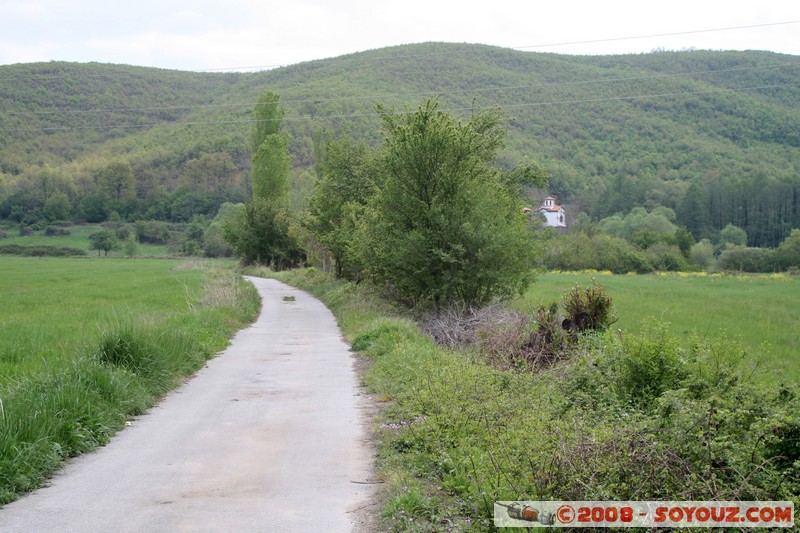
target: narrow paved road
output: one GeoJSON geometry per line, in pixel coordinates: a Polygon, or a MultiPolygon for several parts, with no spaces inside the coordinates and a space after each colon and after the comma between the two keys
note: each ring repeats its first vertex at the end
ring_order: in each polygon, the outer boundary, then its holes
{"type": "Polygon", "coordinates": [[[365,441],[363,406],[350,354],[331,313],[315,298],[274,280],[251,278],[264,300],[261,315],[253,325],[237,334],[230,347],[187,383],[115,437],[109,445],[73,461],[46,487],[0,509],[0,532],[347,532],[358,526],[359,509],[367,506],[371,491],[371,452],[365,441]],[[284,296],[293,296],[296,301],[285,301],[284,296]]]}

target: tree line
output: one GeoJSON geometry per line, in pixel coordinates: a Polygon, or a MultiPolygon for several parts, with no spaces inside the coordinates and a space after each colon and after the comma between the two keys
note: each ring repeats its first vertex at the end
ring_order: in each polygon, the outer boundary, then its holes
{"type": "Polygon", "coordinates": [[[442,306],[453,302],[484,303],[492,298],[521,292],[530,280],[534,258],[529,227],[523,214],[520,188],[526,184],[544,185],[544,174],[530,166],[504,170],[494,164],[505,134],[497,110],[477,112],[464,122],[441,109],[438,100],[429,100],[412,112],[400,113],[381,107],[383,143],[376,148],[344,138],[327,141],[321,175],[310,198],[308,212],[294,213],[287,209],[286,196],[288,165],[285,139],[278,130],[282,114],[276,93],[265,93],[259,101],[253,137],[253,197],[233,212],[223,225],[223,235],[245,261],[264,263],[280,269],[311,260],[331,267],[337,276],[359,281],[365,279],[385,288],[396,298],[408,304],[442,306]]]}

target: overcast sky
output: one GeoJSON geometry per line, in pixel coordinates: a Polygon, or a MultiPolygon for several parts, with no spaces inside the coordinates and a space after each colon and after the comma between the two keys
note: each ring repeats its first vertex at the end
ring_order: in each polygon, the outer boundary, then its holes
{"type": "Polygon", "coordinates": [[[129,64],[186,70],[218,70],[285,65],[399,44],[434,41],[480,43],[525,50],[577,54],[639,53],[659,49],[767,50],[800,56],[800,0],[675,0],[650,2],[642,0],[515,0],[405,0],[401,1],[361,0],[139,0],[131,2],[114,0],[0,0],[0,64],[56,60],[129,64]]]}

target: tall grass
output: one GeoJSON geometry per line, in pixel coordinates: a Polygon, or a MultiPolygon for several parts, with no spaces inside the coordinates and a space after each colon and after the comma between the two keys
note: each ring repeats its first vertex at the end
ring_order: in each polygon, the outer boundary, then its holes
{"type": "Polygon", "coordinates": [[[173,261],[5,258],[0,258],[0,286],[5,304],[0,307],[0,376],[0,504],[40,485],[51,471],[68,458],[106,443],[130,416],[137,415],[221,349],[235,331],[256,317],[259,306],[257,291],[235,273],[204,262],[185,264],[173,261]]]}

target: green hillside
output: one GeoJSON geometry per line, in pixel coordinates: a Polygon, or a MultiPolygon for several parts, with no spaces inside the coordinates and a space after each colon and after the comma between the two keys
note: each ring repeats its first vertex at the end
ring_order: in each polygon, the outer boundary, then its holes
{"type": "MultiPolygon", "coordinates": [[[[196,73],[104,64],[47,63],[0,66],[0,217],[9,219],[44,203],[54,189],[65,193],[77,213],[81,197],[99,188],[103,169],[113,162],[129,162],[136,177],[136,202],[153,202],[153,195],[196,191],[185,178],[186,163],[207,154],[229,154],[237,168],[226,192],[207,190],[218,200],[247,196],[248,140],[257,95],[266,89],[279,93],[286,112],[284,123],[295,168],[295,206],[313,181],[315,142],[323,133],[376,141],[380,138],[376,102],[400,110],[439,94],[445,107],[467,115],[471,109],[500,105],[509,119],[509,136],[500,161],[508,166],[534,160],[550,172],[550,189],[573,215],[582,210],[597,219],[636,207],[670,207],[697,238],[712,236],[729,222],[746,230],[750,246],[775,246],[800,224],[800,73],[798,57],[764,52],[687,51],[615,56],[575,56],[526,52],[481,45],[428,43],[381,49],[255,73],[196,73]],[[27,208],[12,215],[11,204],[24,202],[27,208]]],[[[122,209],[124,216],[146,211],[122,209]]],[[[213,201],[203,208],[213,212],[213,201]]]]}

